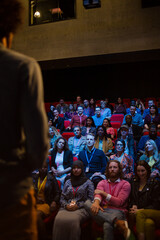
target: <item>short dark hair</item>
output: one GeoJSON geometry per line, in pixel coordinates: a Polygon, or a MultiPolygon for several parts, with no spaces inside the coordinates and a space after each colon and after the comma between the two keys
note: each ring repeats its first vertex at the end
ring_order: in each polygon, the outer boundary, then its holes
{"type": "Polygon", "coordinates": [[[118,164],[119,169],[119,173],[118,177],[121,179],[123,179],[123,167],[121,163],[119,161],[115,160],[109,160],[107,164],[105,174],[107,179],[111,178],[110,177],[109,168],[110,163],[114,162],[118,164]]]}
{"type": "Polygon", "coordinates": [[[1,41],[3,37],[8,37],[9,35],[9,33],[15,33],[20,25],[21,25],[23,21],[22,18],[24,8],[22,4],[19,0],[0,0],[0,39],[1,41]]]}

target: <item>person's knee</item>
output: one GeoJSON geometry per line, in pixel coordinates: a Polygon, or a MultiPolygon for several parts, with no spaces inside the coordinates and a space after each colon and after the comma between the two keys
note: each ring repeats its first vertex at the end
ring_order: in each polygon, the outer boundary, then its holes
{"type": "Polygon", "coordinates": [[[90,210],[92,204],[91,200],[87,200],[84,204],[84,207],[87,211],[90,210]]]}
{"type": "Polygon", "coordinates": [[[153,220],[148,218],[149,219],[146,219],[145,223],[145,227],[146,231],[148,229],[154,229],[155,228],[155,224],[153,220]]]}

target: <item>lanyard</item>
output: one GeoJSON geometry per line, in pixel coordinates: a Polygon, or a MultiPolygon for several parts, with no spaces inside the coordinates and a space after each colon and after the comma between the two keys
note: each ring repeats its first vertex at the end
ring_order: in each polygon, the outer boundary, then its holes
{"type": "Polygon", "coordinates": [[[90,158],[91,159],[88,158],[87,151],[85,151],[85,153],[88,164],[90,164],[91,161],[93,157],[94,153],[96,149],[95,147],[94,149],[90,158]]]}
{"type": "Polygon", "coordinates": [[[79,187],[75,188],[77,189],[75,191],[73,187],[72,187],[74,198],[77,192],[79,187]]]}
{"type": "Polygon", "coordinates": [[[110,195],[112,195],[113,196],[115,191],[117,187],[117,183],[112,190],[111,192],[111,183],[109,183],[109,187],[110,195]]]}
{"type": "Polygon", "coordinates": [[[47,175],[42,182],[41,184],[40,182],[40,178],[38,178],[38,194],[40,192],[43,186],[46,182],[47,178],[47,175]]]}

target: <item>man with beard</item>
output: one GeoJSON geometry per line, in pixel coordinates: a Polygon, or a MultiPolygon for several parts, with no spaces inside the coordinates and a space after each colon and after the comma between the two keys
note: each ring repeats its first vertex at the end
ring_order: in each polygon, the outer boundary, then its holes
{"type": "Polygon", "coordinates": [[[103,224],[104,240],[114,240],[114,228],[117,228],[124,237],[125,239],[129,239],[131,235],[128,226],[126,219],[127,209],[127,202],[130,192],[131,188],[129,183],[122,179],[123,175],[122,168],[121,164],[116,160],[112,160],[108,162],[106,169],[106,179],[99,182],[95,191],[94,202],[87,200],[85,204],[85,207],[93,218],[100,224],[103,224]]]}

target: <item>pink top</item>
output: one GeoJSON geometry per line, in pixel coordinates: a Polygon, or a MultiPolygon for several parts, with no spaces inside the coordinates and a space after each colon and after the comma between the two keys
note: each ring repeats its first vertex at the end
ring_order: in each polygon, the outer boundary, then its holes
{"type": "Polygon", "coordinates": [[[98,199],[101,203],[102,207],[106,206],[106,204],[108,208],[116,209],[124,211],[126,213],[128,212],[127,208],[128,204],[128,200],[131,189],[130,183],[124,180],[122,180],[118,179],[117,181],[113,183],[108,180],[103,180],[98,183],[97,188],[98,189],[103,191],[109,194],[109,195],[107,198],[107,199],[97,194],[95,195],[94,199],[98,199]]]}
{"type": "Polygon", "coordinates": [[[79,116],[78,114],[76,115],[74,115],[71,120],[70,124],[71,128],[74,128],[76,126],[81,126],[79,127],[86,126],[86,122],[87,116],[83,115],[79,116]]]}
{"type": "Polygon", "coordinates": [[[115,135],[114,129],[111,127],[110,126],[107,130],[107,134],[115,135]]]}

